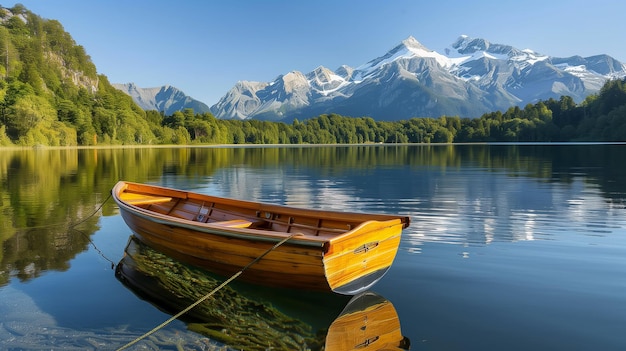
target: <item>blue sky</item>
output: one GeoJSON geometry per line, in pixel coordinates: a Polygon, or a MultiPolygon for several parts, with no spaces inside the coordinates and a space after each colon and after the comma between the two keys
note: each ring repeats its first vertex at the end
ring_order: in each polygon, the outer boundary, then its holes
{"type": "Polygon", "coordinates": [[[334,70],[343,64],[356,67],[382,55],[408,37],[413,36],[428,48],[441,52],[462,34],[524,49],[532,49],[543,54],[560,57],[608,54],[626,64],[626,4],[623,0],[567,1],[556,0],[494,1],[349,0],[284,1],[202,0],[195,1],[135,0],[86,1],[82,0],[25,0],[18,2],[41,17],[58,20],[77,43],[85,48],[100,73],[106,75],[112,83],[134,83],[143,88],[172,85],[188,95],[212,106],[239,80],[272,81],[279,75],[295,70],[307,73],[321,65],[334,70]]]}

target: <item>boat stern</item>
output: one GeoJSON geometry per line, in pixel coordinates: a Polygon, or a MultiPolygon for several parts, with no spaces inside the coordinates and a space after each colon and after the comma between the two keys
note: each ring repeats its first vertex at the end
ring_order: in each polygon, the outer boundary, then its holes
{"type": "Polygon", "coordinates": [[[400,243],[402,230],[404,226],[404,222],[398,219],[385,221],[373,221],[367,222],[342,236],[338,237],[330,242],[329,248],[324,257],[324,263],[327,279],[332,290],[337,293],[349,295],[354,295],[367,290],[375,284],[384,276],[391,266],[395,258],[400,243]]]}

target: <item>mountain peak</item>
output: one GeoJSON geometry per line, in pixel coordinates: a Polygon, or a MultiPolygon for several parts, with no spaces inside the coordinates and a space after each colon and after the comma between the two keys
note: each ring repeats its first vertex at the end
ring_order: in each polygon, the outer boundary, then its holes
{"type": "MultiPolygon", "coordinates": [[[[499,44],[495,44],[483,38],[473,38],[466,35],[461,35],[450,47],[460,55],[471,55],[482,52],[485,53],[506,56],[510,58],[519,57],[526,57],[531,56],[537,57],[543,56],[531,50],[519,50],[509,45],[499,44]]],[[[449,54],[450,50],[446,50],[446,54],[449,54]]]]}
{"type": "Polygon", "coordinates": [[[409,37],[396,46],[384,55],[367,63],[357,68],[357,69],[361,74],[357,77],[364,77],[373,71],[392,62],[402,59],[425,58],[431,58],[436,60],[439,65],[446,67],[451,64],[450,60],[446,57],[434,51],[429,49],[423,45],[412,36],[409,37]]]}
{"type": "Polygon", "coordinates": [[[416,39],[413,36],[409,36],[409,37],[400,43],[410,50],[412,49],[419,50],[424,50],[429,51],[429,49],[424,46],[416,39]]]}
{"type": "Polygon", "coordinates": [[[459,52],[459,53],[464,54],[469,53],[473,53],[477,51],[487,51],[492,43],[484,39],[478,38],[472,38],[466,35],[461,35],[451,46],[459,52]]]}

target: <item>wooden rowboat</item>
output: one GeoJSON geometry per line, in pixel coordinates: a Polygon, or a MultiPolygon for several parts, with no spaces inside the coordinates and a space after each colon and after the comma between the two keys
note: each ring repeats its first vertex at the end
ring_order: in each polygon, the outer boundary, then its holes
{"type": "Polygon", "coordinates": [[[400,241],[402,229],[409,225],[409,218],[395,215],[352,213],[307,209],[224,198],[150,185],[119,181],[111,193],[126,223],[140,240],[160,251],[187,262],[224,276],[229,276],[237,272],[278,243],[290,236],[288,241],[275,249],[251,266],[241,275],[241,279],[252,283],[281,287],[334,292],[351,295],[367,290],[381,278],[393,263],[400,241]]]}

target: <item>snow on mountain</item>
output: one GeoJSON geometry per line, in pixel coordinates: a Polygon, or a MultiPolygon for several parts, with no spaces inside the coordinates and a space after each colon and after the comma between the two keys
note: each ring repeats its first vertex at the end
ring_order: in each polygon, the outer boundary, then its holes
{"type": "Polygon", "coordinates": [[[323,96],[327,96],[340,89],[349,83],[345,75],[342,75],[341,72],[334,72],[320,65],[318,68],[306,75],[309,84],[313,90],[323,96]]]}

